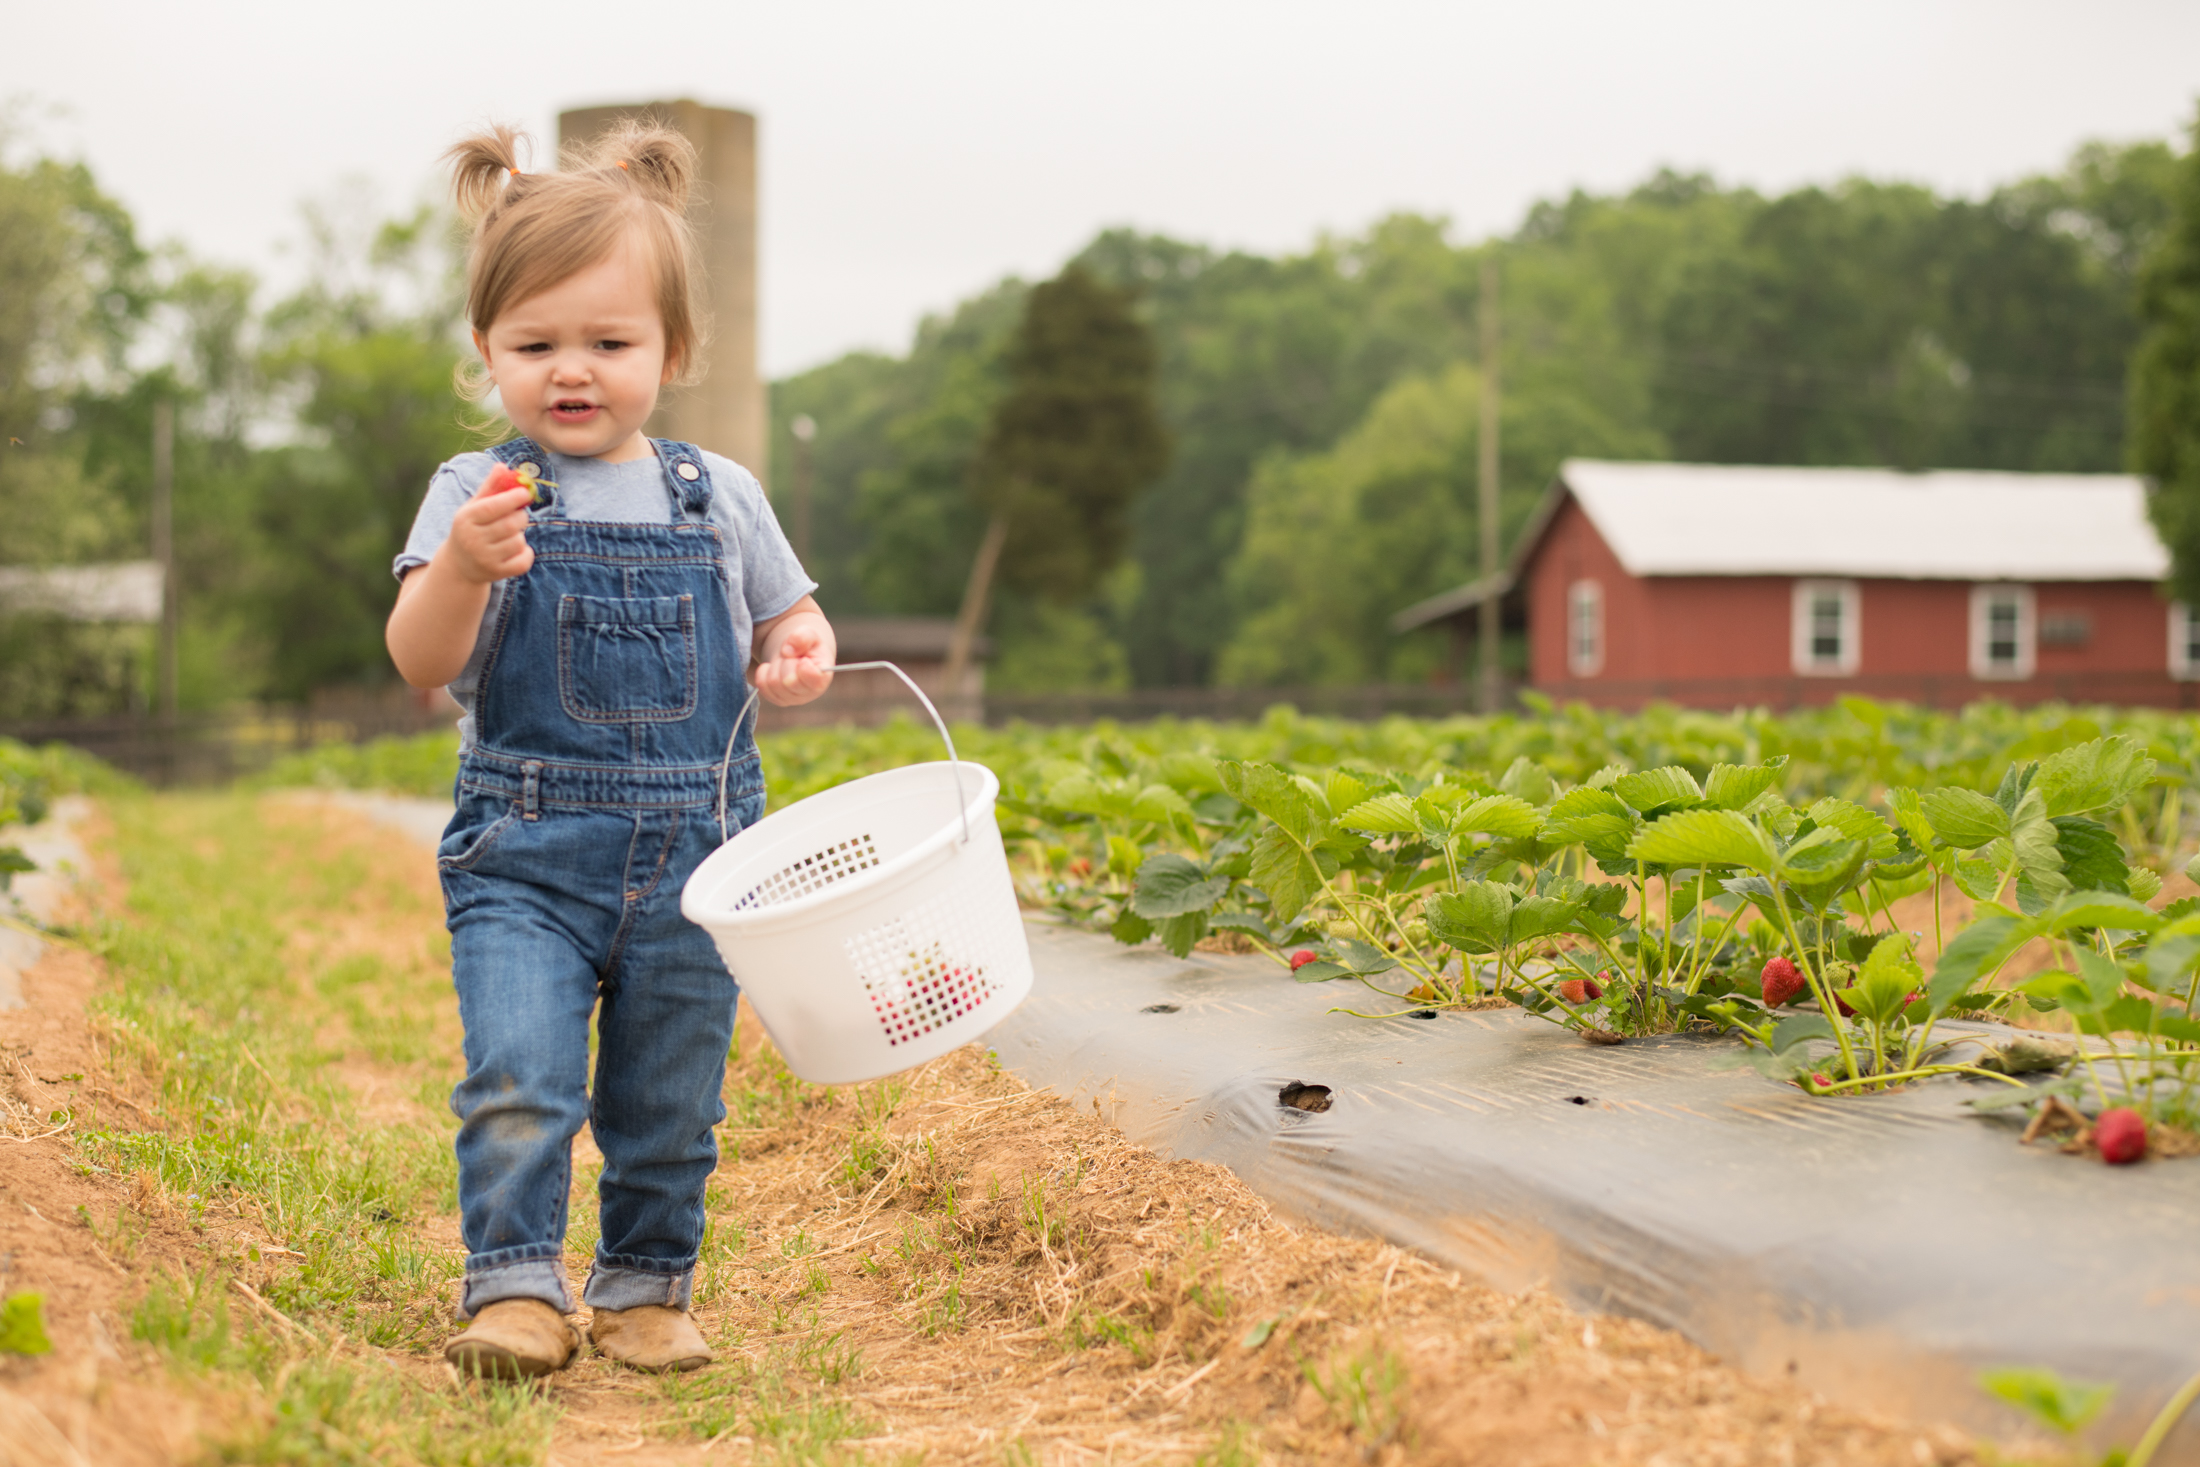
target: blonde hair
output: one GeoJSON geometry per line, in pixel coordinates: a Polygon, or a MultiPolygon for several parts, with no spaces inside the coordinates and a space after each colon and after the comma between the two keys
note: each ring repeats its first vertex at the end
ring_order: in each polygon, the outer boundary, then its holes
{"type": "MultiPolygon", "coordinates": [[[[467,263],[466,315],[474,330],[484,334],[502,312],[605,260],[630,236],[639,235],[650,268],[675,384],[695,381],[708,331],[695,238],[685,213],[697,167],[695,148],[680,132],[630,117],[591,143],[566,149],[559,173],[524,173],[518,163],[525,135],[502,124],[459,142],[443,156],[452,165],[454,201],[475,226],[467,263]]],[[[459,390],[476,401],[492,386],[482,364],[470,361],[458,369],[459,390]]]]}

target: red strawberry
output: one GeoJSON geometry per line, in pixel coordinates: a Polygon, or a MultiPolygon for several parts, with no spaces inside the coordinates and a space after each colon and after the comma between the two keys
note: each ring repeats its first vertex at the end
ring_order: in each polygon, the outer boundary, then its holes
{"type": "Polygon", "coordinates": [[[1085,877],[1090,874],[1092,867],[1089,859],[1080,857],[1072,861],[1067,868],[1070,875],[1079,878],[1085,877]]]}
{"type": "Polygon", "coordinates": [[[1578,1005],[1587,1001],[1593,996],[1590,991],[1593,985],[1587,980],[1577,979],[1559,982],[1556,987],[1557,994],[1568,1004],[1578,1005]]]}
{"type": "Polygon", "coordinates": [[[1582,980],[1584,984],[1588,998],[1597,999],[1602,997],[1604,990],[1603,983],[1609,981],[1610,975],[1608,971],[1599,972],[1598,978],[1582,980]]]}
{"type": "Polygon", "coordinates": [[[1811,1077],[1814,1084],[1821,1088],[1830,1086],[1832,1082],[1828,1076],[1821,1072],[1814,1072],[1811,1077]]]}
{"type": "Polygon", "coordinates": [[[1792,961],[1784,956],[1775,956],[1764,964],[1761,975],[1761,988],[1762,1000],[1767,1006],[1778,1007],[1790,1003],[1807,987],[1806,982],[1792,961]]]}
{"type": "Polygon", "coordinates": [[[500,463],[494,466],[481,492],[491,494],[522,488],[528,491],[531,503],[538,502],[543,498],[540,481],[532,465],[527,465],[524,470],[516,470],[500,463]]]}
{"type": "Polygon", "coordinates": [[[1317,961],[1317,954],[1311,950],[1302,948],[1293,952],[1289,958],[1291,969],[1295,971],[1308,964],[1317,961]]]}
{"type": "Polygon", "coordinates": [[[1838,1012],[1845,1017],[1854,1017],[1856,1010],[1836,993],[1835,1002],[1838,1012]]]}
{"type": "Polygon", "coordinates": [[[2104,1111],[2095,1125],[2095,1142],[2104,1161],[2111,1164],[2135,1163],[2144,1157],[2147,1145],[2146,1125],[2141,1115],[2131,1108],[2119,1107],[2104,1111]]]}

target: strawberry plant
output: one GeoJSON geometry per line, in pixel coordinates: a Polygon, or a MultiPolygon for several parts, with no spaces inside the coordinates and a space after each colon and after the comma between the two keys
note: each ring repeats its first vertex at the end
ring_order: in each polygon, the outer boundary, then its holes
{"type": "MultiPolygon", "coordinates": [[[[2064,1105],[2103,1156],[2131,1145],[2106,1112],[2128,1107],[2149,1128],[2199,1129],[2200,900],[2159,904],[2163,876],[2189,848],[2187,793],[2200,766],[2200,720],[2186,714],[1977,704],[1951,715],[1852,698],[1822,710],[1716,714],[1660,707],[1633,714],[1535,703],[1526,715],[1355,723],[1273,710],[1257,723],[959,729],[958,746],[1002,776],[1001,821],[1025,906],[1181,953],[1216,940],[1268,954],[1281,977],[1349,986],[1355,1013],[1509,1002],[1600,1042],[1688,1028],[1730,1035],[1739,1059],[1810,1091],[1839,1097],[1960,1073],[1994,1089],[1975,1104],[2064,1105]],[[2075,1031],[2069,1038],[1981,1030],[1962,1021],[2034,1016],[2075,1031]],[[1943,898],[1964,892],[1970,911],[1959,924],[1943,898]],[[1915,897],[1933,917],[1898,923],[1915,897]]],[[[941,756],[936,733],[901,719],[876,730],[792,730],[762,739],[772,798],[780,805],[874,770],[941,756]]],[[[353,778],[323,758],[312,778],[353,778]]]]}
{"type": "MultiPolygon", "coordinates": [[[[1263,760],[1216,760],[1209,775],[1175,755],[1140,775],[1127,764],[1065,775],[1026,813],[1055,821],[1081,810],[1105,843],[1108,882],[1085,890],[1088,913],[1128,943],[1157,937],[1179,954],[1211,934],[1235,934],[1300,983],[1348,980],[1378,1000],[1340,1008],[1374,1018],[1421,1008],[1509,1002],[1600,1043],[1697,1026],[1739,1039],[1746,1062],[1812,1093],[1839,1096],[1958,1073],[2006,1087],[2017,1104],[2055,1094],[2133,1113],[2146,1121],[2192,1124],[2200,1058],[2200,899],[2154,910],[2160,874],[2128,855],[2117,830],[2164,778],[2136,739],[2114,735],[2006,765],[1992,789],[1887,789],[1877,810],[1833,794],[1790,803],[1786,759],[1628,771],[1610,765],[1571,785],[1523,755],[1494,778],[1443,766],[1411,774],[1345,766],[1306,772],[1263,760]],[[2018,1009],[2067,1013],[2085,1046],[1947,1030],[1944,1020],[2004,1016],[2018,1009]],[[1936,895],[1933,937],[1897,929],[1892,904],[1928,889],[1936,895]],[[2057,965],[2018,985],[1998,981],[2015,954],[2044,944],[2057,965]],[[1974,898],[1973,919],[1948,933],[1937,899],[1945,881],[1974,898]],[[2020,1077],[2069,1068],[2041,1086],[2020,1077]]],[[[2108,1123],[2102,1156],[2132,1155],[2127,1122],[2108,1123]]]]}

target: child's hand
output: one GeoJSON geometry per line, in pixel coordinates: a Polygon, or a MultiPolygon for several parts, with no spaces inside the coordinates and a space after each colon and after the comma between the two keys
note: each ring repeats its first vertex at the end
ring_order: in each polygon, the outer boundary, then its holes
{"type": "Polygon", "coordinates": [[[440,554],[448,557],[451,569],[464,581],[484,585],[523,574],[531,568],[534,554],[525,537],[528,520],[527,512],[536,492],[508,467],[498,464],[473,498],[460,508],[440,554]]]}
{"type": "Polygon", "coordinates": [[[811,598],[806,597],[795,607],[757,628],[758,659],[753,669],[753,682],[763,698],[777,706],[794,706],[814,700],[830,686],[838,649],[830,624],[811,598]]]}

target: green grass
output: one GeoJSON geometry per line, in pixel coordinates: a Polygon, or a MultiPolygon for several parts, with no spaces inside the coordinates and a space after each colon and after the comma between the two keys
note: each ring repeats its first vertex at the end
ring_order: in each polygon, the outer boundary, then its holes
{"type": "Polygon", "coordinates": [[[861,1374],[862,1359],[840,1332],[822,1333],[813,1320],[807,1333],[795,1342],[772,1345],[760,1365],[733,1361],[690,1374],[664,1376],[659,1386],[669,1407],[668,1426],[672,1432],[706,1440],[739,1434],[753,1439],[764,1460],[788,1464],[842,1464],[862,1461],[862,1453],[846,1444],[872,1430],[851,1404],[830,1389],[861,1374]]]}
{"type": "MultiPolygon", "coordinates": [[[[222,1209],[257,1218],[294,1257],[272,1272],[210,1231],[200,1274],[156,1281],[137,1309],[131,1330],[183,1375],[242,1401],[241,1423],[214,1444],[214,1460],[244,1463],[532,1464],[543,1460],[555,1411],[536,1394],[493,1386],[457,1387],[399,1367],[382,1352],[432,1354],[446,1334],[458,1258],[421,1242],[417,1223],[456,1207],[449,1121],[438,1106],[414,1121],[370,1125],[332,1067],[349,1052],[384,1065],[422,1069],[414,1088],[425,1096],[447,1094],[458,1059],[436,1016],[451,1003],[442,952],[424,942],[417,959],[344,951],[329,917],[358,902],[433,932],[421,900],[349,852],[309,860],[310,825],[287,831],[248,795],[120,796],[110,802],[130,910],[88,934],[116,980],[98,1001],[121,1061],[138,1065],[158,1084],[165,1131],[96,1130],[82,1138],[83,1165],[148,1177],[194,1222],[222,1209]],[[248,1306],[230,1281],[250,1273],[279,1319],[248,1306]]],[[[114,1251],[131,1251],[140,1222],[129,1215],[84,1219],[114,1251]]]]}

